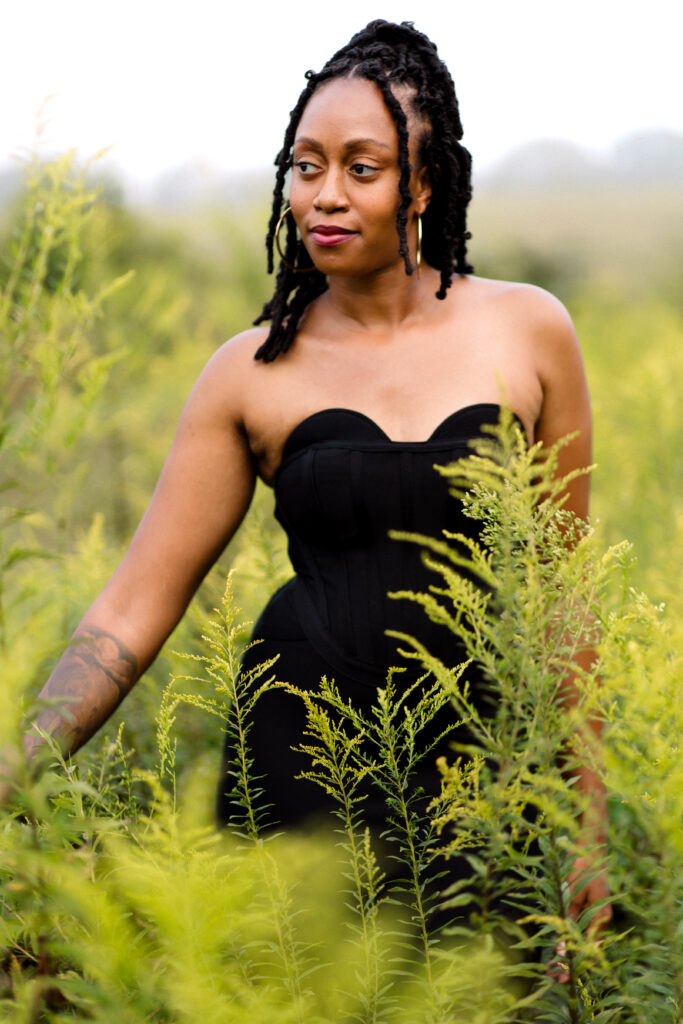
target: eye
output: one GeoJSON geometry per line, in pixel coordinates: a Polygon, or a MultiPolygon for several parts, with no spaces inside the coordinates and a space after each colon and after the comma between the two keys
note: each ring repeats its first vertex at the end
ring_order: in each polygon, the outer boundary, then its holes
{"type": "Polygon", "coordinates": [[[362,163],[357,163],[351,166],[351,170],[354,175],[358,177],[367,177],[377,172],[376,167],[362,163]]]}
{"type": "Polygon", "coordinates": [[[300,160],[295,162],[295,165],[299,171],[302,176],[310,175],[317,170],[317,166],[310,161],[306,160],[300,160]]]}

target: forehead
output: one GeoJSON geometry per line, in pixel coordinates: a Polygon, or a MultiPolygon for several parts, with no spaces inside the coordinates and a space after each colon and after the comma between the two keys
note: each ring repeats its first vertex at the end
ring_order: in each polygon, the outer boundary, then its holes
{"type": "Polygon", "coordinates": [[[371,138],[397,148],[398,142],[395,124],[379,89],[373,82],[361,78],[333,79],[319,88],[307,103],[296,131],[295,143],[303,137],[317,139],[329,138],[348,139],[371,138]]]}

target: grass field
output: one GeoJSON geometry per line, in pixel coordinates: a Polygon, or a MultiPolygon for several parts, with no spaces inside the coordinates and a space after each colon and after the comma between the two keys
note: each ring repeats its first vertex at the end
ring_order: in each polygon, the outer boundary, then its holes
{"type": "MultiPolygon", "coordinates": [[[[572,926],[563,903],[573,838],[574,796],[550,759],[541,770],[539,732],[502,787],[488,774],[445,777],[444,821],[469,821],[473,872],[508,861],[535,888],[541,915],[535,953],[481,907],[468,935],[437,944],[420,928],[422,871],[435,833],[434,821],[412,808],[397,841],[402,852],[419,848],[417,875],[405,882],[399,905],[385,896],[377,862],[355,815],[340,819],[341,848],[295,836],[268,841],[245,826],[244,838],[217,837],[211,828],[212,794],[223,730],[250,695],[238,690],[235,669],[246,626],[290,570],[268,490],[260,486],[249,516],[164,651],[131,698],[71,766],[21,781],[20,816],[0,818],[0,1016],[6,1021],[342,1021],[609,1021],[673,1024],[681,1020],[683,989],[681,673],[683,542],[683,362],[682,193],[642,189],[604,194],[510,192],[477,196],[472,213],[472,259],[481,274],[532,281],[559,294],[573,315],[585,354],[595,416],[594,536],[564,572],[589,605],[601,594],[603,689],[586,679],[584,708],[606,720],[604,770],[612,820],[611,867],[617,926],[603,950],[592,941],[586,922],[572,926]],[[524,831],[518,803],[532,776],[541,804],[540,863],[509,846],[509,836],[524,831]],[[572,983],[559,987],[537,968],[538,949],[547,957],[559,938],[568,944],[572,983]],[[233,568],[233,603],[221,605],[227,568],[233,568]]],[[[224,339],[249,325],[268,293],[262,239],[267,199],[241,209],[196,209],[190,217],[145,215],[99,201],[68,159],[30,173],[26,195],[0,215],[5,244],[0,273],[0,444],[3,503],[0,527],[0,654],[5,696],[0,745],[17,746],[20,720],[87,606],[116,565],[149,498],[187,393],[203,364],[224,339]]],[[[520,649],[537,671],[536,706],[548,698],[542,613],[501,641],[500,678],[518,679],[520,649]]],[[[553,600],[503,560],[496,571],[537,609],[553,600]]],[[[520,512],[505,527],[510,533],[545,529],[532,519],[521,466],[517,480],[520,512]]],[[[311,726],[328,763],[335,740],[313,708],[311,726]]],[[[557,746],[567,737],[550,700],[544,721],[557,746]]],[[[396,719],[387,727],[408,752],[413,741],[396,719]]],[[[541,577],[557,553],[551,544],[536,570],[541,577]]],[[[339,791],[355,785],[352,771],[335,783],[339,791]]],[[[401,779],[386,782],[396,796],[401,779]]]]}

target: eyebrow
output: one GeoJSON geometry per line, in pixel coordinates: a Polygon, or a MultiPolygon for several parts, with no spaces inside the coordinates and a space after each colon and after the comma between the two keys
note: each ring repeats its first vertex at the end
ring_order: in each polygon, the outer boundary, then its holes
{"type": "MultiPolygon", "coordinates": [[[[345,145],[344,149],[350,151],[368,144],[372,144],[385,149],[391,149],[391,146],[374,138],[370,137],[352,140],[345,145]]],[[[317,150],[322,151],[324,147],[317,140],[307,137],[301,137],[294,140],[294,147],[304,145],[317,150]]]]}

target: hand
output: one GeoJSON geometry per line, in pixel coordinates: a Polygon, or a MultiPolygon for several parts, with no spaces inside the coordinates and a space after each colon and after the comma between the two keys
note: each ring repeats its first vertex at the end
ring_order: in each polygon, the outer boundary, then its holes
{"type": "MultiPolygon", "coordinates": [[[[604,867],[594,874],[595,855],[577,855],[568,878],[571,895],[569,909],[569,915],[576,921],[582,912],[596,902],[609,897],[609,888],[607,872],[604,867]],[[592,876],[587,882],[584,877],[591,872],[592,876]]],[[[564,965],[566,958],[566,942],[562,939],[557,945],[554,958],[550,966],[549,973],[559,982],[564,984],[570,980],[570,976],[564,965]]],[[[607,904],[599,909],[591,921],[588,931],[589,936],[594,937],[606,929],[613,915],[611,905],[607,904]]]]}

